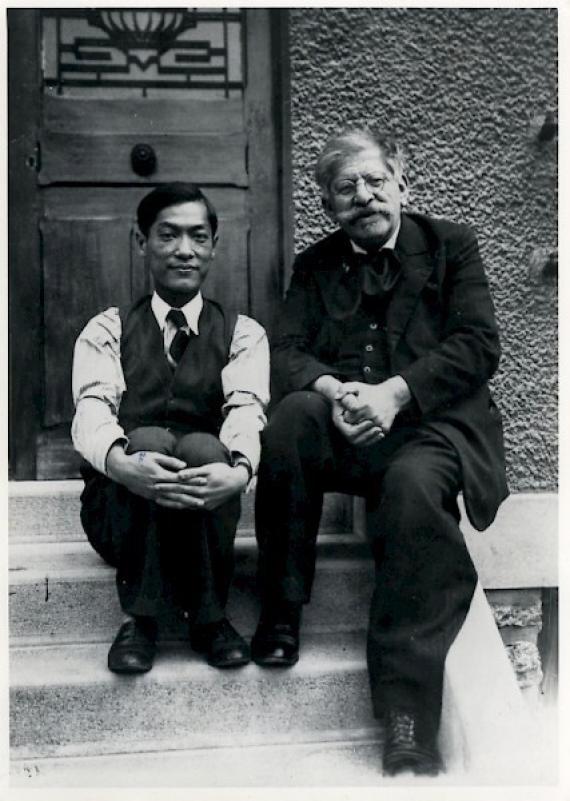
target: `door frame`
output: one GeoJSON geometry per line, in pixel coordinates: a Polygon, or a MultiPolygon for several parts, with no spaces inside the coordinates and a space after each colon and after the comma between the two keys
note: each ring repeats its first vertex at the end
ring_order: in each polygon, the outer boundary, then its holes
{"type": "MultiPolygon", "coordinates": [[[[37,439],[41,430],[44,396],[42,360],[43,329],[41,239],[39,228],[40,199],[37,184],[38,153],[37,148],[41,98],[40,38],[39,9],[13,9],[7,9],[8,49],[8,122],[9,144],[8,233],[9,407],[9,477],[13,480],[36,479],[37,439]]],[[[285,272],[292,252],[290,139],[288,13],[287,9],[246,9],[247,83],[245,106],[251,197],[250,212],[259,223],[249,232],[251,313],[270,330],[275,300],[282,295],[285,272]],[[269,73],[272,86],[271,107],[267,108],[262,90],[263,82],[269,73]],[[255,265],[264,265],[264,270],[255,270],[255,265]]]]}

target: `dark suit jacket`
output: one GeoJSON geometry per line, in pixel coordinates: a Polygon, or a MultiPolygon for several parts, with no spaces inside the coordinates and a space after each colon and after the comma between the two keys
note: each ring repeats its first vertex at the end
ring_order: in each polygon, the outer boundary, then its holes
{"type": "MultiPolygon", "coordinates": [[[[403,270],[387,310],[386,319],[391,375],[400,374],[410,387],[419,421],[435,429],[453,444],[461,460],[465,503],[471,523],[481,531],[491,523],[502,500],[507,496],[501,417],[486,384],[498,366],[500,348],[492,301],[475,237],[468,226],[414,214],[403,214],[395,250],[403,270]]],[[[334,362],[334,343],[341,320],[357,308],[361,290],[359,273],[348,267],[345,256],[350,243],[343,232],[339,230],[302,252],[296,259],[291,283],[278,321],[272,355],[274,384],[281,393],[307,388],[320,374],[338,375],[334,362]]]]}

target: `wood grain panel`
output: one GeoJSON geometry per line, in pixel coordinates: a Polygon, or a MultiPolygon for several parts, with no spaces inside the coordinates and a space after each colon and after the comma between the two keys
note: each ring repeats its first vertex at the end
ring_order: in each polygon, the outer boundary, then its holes
{"type": "MultiPolygon", "coordinates": [[[[45,214],[46,218],[69,219],[85,219],[119,217],[135,221],[137,203],[154,187],[150,186],[131,187],[125,186],[112,188],[92,186],[87,188],[80,186],[49,186],[42,191],[45,201],[45,214]]],[[[225,219],[237,218],[246,219],[248,214],[246,193],[243,189],[234,187],[210,187],[206,186],[202,189],[216,209],[222,230],[225,219]]]]}
{"type": "Polygon", "coordinates": [[[278,68],[274,55],[278,32],[275,28],[278,12],[267,9],[259,9],[254,13],[248,10],[247,49],[249,57],[249,77],[245,100],[249,150],[250,206],[252,225],[250,247],[250,274],[251,306],[253,314],[266,328],[271,329],[276,305],[281,296],[282,252],[281,244],[280,213],[279,150],[280,139],[274,123],[276,98],[272,94],[271,103],[267,102],[266,83],[269,77],[274,82],[274,71],[278,68]]]}
{"type": "Polygon", "coordinates": [[[36,177],[29,160],[34,156],[36,143],[38,110],[36,104],[39,63],[37,17],[32,9],[7,9],[8,42],[8,68],[9,72],[8,93],[10,113],[8,117],[9,165],[8,265],[9,371],[9,466],[11,478],[19,480],[36,478],[35,442],[40,423],[41,405],[41,376],[38,367],[41,361],[41,286],[40,241],[37,220],[39,202],[36,191],[36,177]],[[26,70],[21,70],[22,58],[26,59],[26,70]]]}
{"type": "Polygon", "coordinates": [[[248,260],[247,237],[248,231],[244,220],[230,220],[224,225],[220,232],[220,237],[215,257],[203,287],[204,294],[220,303],[227,309],[247,314],[249,313],[248,260]]]}
{"type": "Polygon", "coordinates": [[[43,95],[43,115],[46,128],[55,132],[81,132],[92,133],[95,129],[100,133],[163,133],[167,131],[171,133],[238,133],[244,129],[243,104],[242,99],[231,99],[220,101],[201,101],[171,98],[109,99],[62,97],[43,95]]]}
{"type": "Polygon", "coordinates": [[[74,342],[84,325],[93,315],[110,306],[129,303],[132,298],[129,227],[121,220],[108,219],[89,221],[43,221],[42,228],[44,247],[44,380],[45,388],[44,425],[51,426],[71,419],[73,412],[71,392],[71,369],[74,342]]]}
{"type": "Polygon", "coordinates": [[[46,185],[57,183],[105,183],[109,184],[162,182],[184,180],[199,183],[216,183],[247,187],[248,181],[245,159],[246,143],[244,134],[217,135],[147,134],[90,134],[57,132],[46,130],[41,137],[41,169],[39,175],[39,184],[46,185]],[[138,142],[150,145],[156,153],[157,168],[150,179],[137,176],[132,169],[130,159],[131,150],[138,142]]]}

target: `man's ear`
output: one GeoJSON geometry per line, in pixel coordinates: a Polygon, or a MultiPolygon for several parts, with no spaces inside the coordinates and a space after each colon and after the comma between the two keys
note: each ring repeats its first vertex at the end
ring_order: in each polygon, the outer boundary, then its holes
{"type": "Polygon", "coordinates": [[[324,213],[333,221],[336,222],[336,216],[335,216],[328,197],[321,195],[321,201],[324,213]]]}
{"type": "Polygon", "coordinates": [[[398,179],[398,184],[400,192],[401,198],[401,205],[406,206],[408,202],[409,198],[409,185],[407,177],[403,172],[398,179]]]}
{"type": "Polygon", "coordinates": [[[147,239],[137,226],[135,232],[135,236],[137,244],[139,248],[140,253],[144,256],[146,252],[147,239]]]}
{"type": "Polygon", "coordinates": [[[215,258],[215,252],[218,244],[219,238],[217,231],[216,234],[213,235],[212,240],[212,253],[211,258],[215,258]]]}

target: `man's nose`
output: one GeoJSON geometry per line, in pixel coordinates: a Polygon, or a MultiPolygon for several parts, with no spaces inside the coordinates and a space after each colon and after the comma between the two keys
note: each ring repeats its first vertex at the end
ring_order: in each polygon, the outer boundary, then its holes
{"type": "Polygon", "coordinates": [[[175,251],[178,256],[187,257],[185,258],[191,257],[194,253],[192,238],[186,234],[182,234],[177,241],[176,251],[175,251]]]}
{"type": "Polygon", "coordinates": [[[363,178],[359,178],[356,182],[354,196],[354,202],[360,205],[366,205],[373,197],[373,195],[365,180],[363,178]]]}

